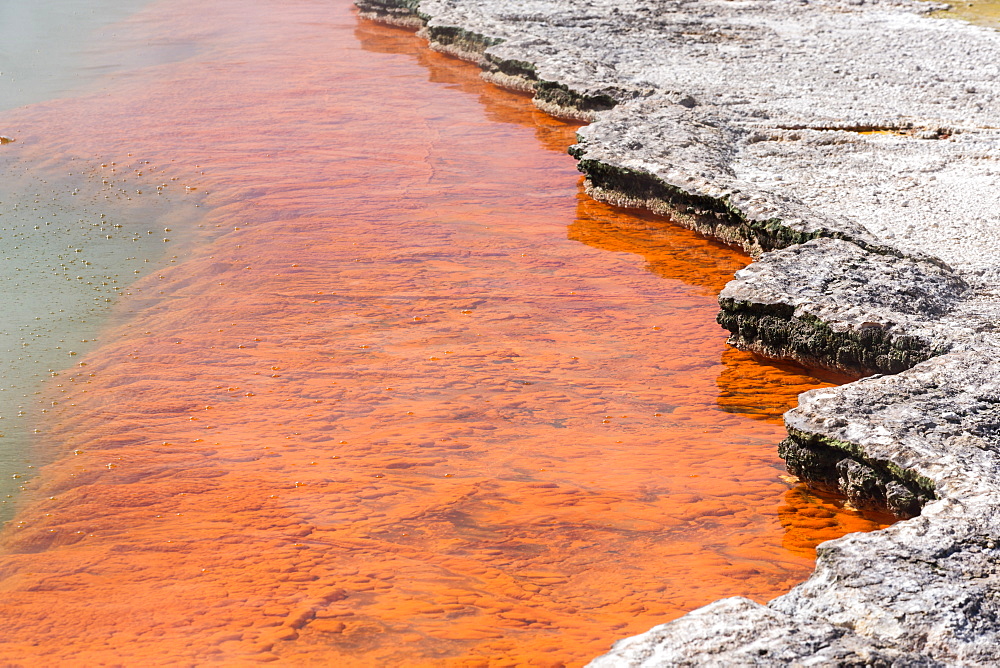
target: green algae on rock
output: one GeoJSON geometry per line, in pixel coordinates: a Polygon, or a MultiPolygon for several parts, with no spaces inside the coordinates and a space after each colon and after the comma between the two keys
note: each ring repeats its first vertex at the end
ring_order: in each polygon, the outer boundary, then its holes
{"type": "Polygon", "coordinates": [[[897,373],[952,349],[963,328],[962,318],[955,319],[951,312],[970,288],[953,270],[925,260],[870,253],[849,242],[831,239],[820,239],[766,254],[737,274],[721,293],[719,323],[732,332],[730,343],[772,358],[794,360],[810,366],[827,368],[850,374],[897,373]]]}

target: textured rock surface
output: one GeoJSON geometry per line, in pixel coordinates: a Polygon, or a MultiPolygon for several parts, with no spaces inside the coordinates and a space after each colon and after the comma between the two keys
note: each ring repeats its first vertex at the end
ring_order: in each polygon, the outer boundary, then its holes
{"type": "Polygon", "coordinates": [[[765,254],[744,270],[740,270],[720,295],[720,323],[732,332],[731,343],[776,358],[794,359],[804,364],[865,373],[895,373],[977,338],[975,329],[969,326],[966,318],[953,316],[953,311],[969,288],[957,273],[925,259],[875,254],[846,241],[823,238],[765,254]]]}
{"type": "Polygon", "coordinates": [[[873,534],[853,535],[822,545],[813,578],[765,607],[743,599],[724,600],[617,645],[594,666],[722,665],[996,665],[1000,651],[1000,581],[994,571],[1000,530],[997,459],[1000,437],[996,322],[1000,321],[1000,229],[997,102],[1000,97],[1000,32],[924,16],[941,5],[905,0],[818,0],[791,2],[700,0],[359,0],[363,14],[422,27],[433,47],[481,64],[486,80],[534,93],[537,106],[551,113],[590,120],[573,149],[593,196],[622,205],[646,207],[760,256],[722,292],[720,320],[740,347],[855,373],[894,373],[808,394],[786,418],[790,436],[780,447],[793,473],[839,487],[856,503],[883,504],[901,516],[920,515],[873,534]]]}
{"type": "Polygon", "coordinates": [[[792,616],[743,598],[730,598],[708,605],[672,623],[655,627],[646,633],[617,643],[612,652],[590,663],[593,668],[618,668],[624,666],[683,666],[721,668],[737,666],[797,666],[814,665],[861,666],[937,666],[942,664],[921,655],[881,646],[841,627],[819,621],[804,624],[792,616]]]}

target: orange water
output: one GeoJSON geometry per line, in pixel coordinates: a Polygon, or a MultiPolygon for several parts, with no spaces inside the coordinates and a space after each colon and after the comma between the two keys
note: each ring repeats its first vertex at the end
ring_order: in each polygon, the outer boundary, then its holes
{"type": "Polygon", "coordinates": [[[37,171],[75,165],[95,201],[162,196],[156,190],[199,197],[204,216],[164,234],[167,259],[124,291],[98,347],[47,385],[38,446],[52,461],[34,478],[0,540],[0,656],[14,664],[242,665],[275,660],[284,665],[580,665],[611,644],[723,596],[744,595],[765,602],[807,577],[818,541],[880,525],[783,479],[775,445],[784,436],[779,417],[801,391],[822,384],[795,368],[765,364],[727,347],[715,321],[717,291],[749,258],[657,219],[607,207],[583,196],[573,160],[564,154],[576,127],[535,112],[525,98],[482,84],[475,69],[429,51],[410,33],[357,20],[344,0],[271,3],[181,0],[157,4],[120,29],[137,43],[153,39],[194,44],[196,57],[124,76],[106,92],[17,111],[2,120],[17,133],[18,159],[37,171]]]}

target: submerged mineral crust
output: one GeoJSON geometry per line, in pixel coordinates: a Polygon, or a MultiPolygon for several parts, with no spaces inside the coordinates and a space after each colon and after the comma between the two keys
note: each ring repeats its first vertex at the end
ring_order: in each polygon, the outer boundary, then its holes
{"type": "Polygon", "coordinates": [[[722,290],[720,319],[734,345],[768,356],[870,377],[840,387],[809,392],[786,417],[789,436],[779,449],[792,472],[804,479],[839,487],[852,502],[886,507],[906,519],[881,532],[850,535],[819,547],[816,572],[807,582],[764,606],[742,598],[721,601],[617,644],[593,666],[873,665],[892,666],[995,665],[1000,659],[1000,512],[1000,372],[996,323],[1000,318],[1000,128],[1000,32],[927,15],[945,5],[901,0],[358,0],[363,16],[420,28],[434,48],[480,64],[488,82],[533,93],[535,104],[549,113],[589,121],[572,150],[592,196],[615,204],[645,208],[746,250],[757,259],[722,290]]]}

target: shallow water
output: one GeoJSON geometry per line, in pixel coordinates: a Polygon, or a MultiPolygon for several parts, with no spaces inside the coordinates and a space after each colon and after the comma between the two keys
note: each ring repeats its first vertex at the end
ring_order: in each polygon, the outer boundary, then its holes
{"type": "Polygon", "coordinates": [[[974,0],[961,2],[950,2],[951,8],[943,11],[936,12],[932,15],[941,18],[949,18],[963,20],[973,24],[993,28],[1000,28],[1000,0],[974,0]]]}
{"type": "Polygon", "coordinates": [[[613,642],[728,594],[768,600],[807,577],[818,541],[880,525],[783,479],[775,448],[783,433],[779,417],[801,391],[823,383],[791,367],[766,364],[728,348],[715,320],[717,292],[748,257],[656,219],[588,200],[566,150],[576,127],[534,111],[527,98],[484,85],[473,68],[429,51],[413,34],[356,20],[347,3],[300,0],[277,7],[183,1],[152,5],[118,29],[134,43],[188,44],[187,55],[171,64],[138,69],[99,92],[10,112],[0,122],[18,129],[18,142],[1,147],[9,168],[42,175],[74,171],[72,186],[126,212],[125,231],[150,232],[139,204],[174,218],[154,229],[162,250],[114,297],[95,346],[45,385],[31,418],[34,456],[49,462],[29,484],[0,539],[0,653],[10,661],[236,664],[271,660],[290,665],[580,665],[613,642]],[[100,119],[84,129],[73,122],[80,117],[100,119]]]}

